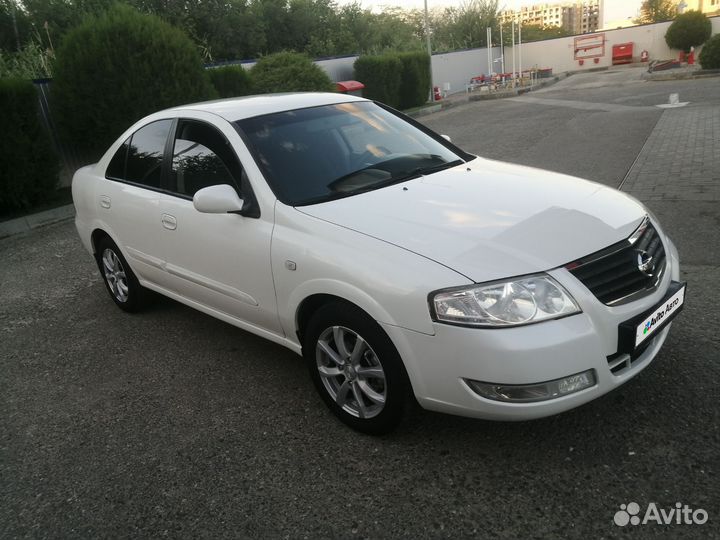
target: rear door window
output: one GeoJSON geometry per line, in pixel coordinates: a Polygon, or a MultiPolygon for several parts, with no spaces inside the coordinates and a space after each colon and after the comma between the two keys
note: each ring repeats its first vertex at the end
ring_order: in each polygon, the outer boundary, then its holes
{"type": "Polygon", "coordinates": [[[163,189],[162,174],[162,165],[163,155],[169,132],[173,121],[169,119],[150,123],[134,133],[120,148],[111,161],[107,171],[107,176],[116,178],[154,189],[163,189]],[[126,154],[123,161],[122,154],[126,154]]]}

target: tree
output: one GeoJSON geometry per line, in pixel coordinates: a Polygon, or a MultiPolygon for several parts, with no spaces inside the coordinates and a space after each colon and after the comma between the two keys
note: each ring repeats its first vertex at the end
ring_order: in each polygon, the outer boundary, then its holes
{"type": "MultiPolygon", "coordinates": [[[[568,36],[570,33],[565,29],[559,26],[545,26],[537,24],[523,24],[521,31],[522,40],[523,42],[537,41],[568,36]]],[[[512,37],[510,28],[507,28],[507,36],[503,36],[505,44],[507,45],[511,44],[512,37]]]]}
{"type": "Polygon", "coordinates": [[[635,21],[636,23],[641,24],[662,22],[674,19],[677,14],[677,2],[670,0],[643,0],[640,10],[640,15],[635,21]]]}
{"type": "Polygon", "coordinates": [[[702,13],[697,11],[689,11],[678,16],[668,29],[665,35],[666,44],[671,48],[688,52],[692,47],[696,47],[702,44],[710,38],[712,31],[711,21],[702,13]]]}
{"type": "Polygon", "coordinates": [[[458,7],[450,7],[440,11],[435,11],[430,24],[431,28],[433,45],[436,50],[451,50],[461,48],[472,48],[485,47],[487,40],[486,27],[492,27],[494,36],[497,30],[499,21],[498,16],[498,0],[469,0],[458,7]]]}
{"type": "Polygon", "coordinates": [[[27,15],[19,6],[17,0],[0,0],[0,50],[11,51],[20,51],[28,35],[30,25],[27,15]]]}
{"type": "Polygon", "coordinates": [[[99,17],[90,17],[66,35],[57,53],[54,78],[51,89],[52,106],[58,126],[66,141],[71,141],[85,158],[95,159],[131,124],[151,112],[185,103],[213,98],[216,94],[202,65],[198,51],[190,39],[180,30],[154,16],[140,13],[130,6],[118,4],[99,17]]]}

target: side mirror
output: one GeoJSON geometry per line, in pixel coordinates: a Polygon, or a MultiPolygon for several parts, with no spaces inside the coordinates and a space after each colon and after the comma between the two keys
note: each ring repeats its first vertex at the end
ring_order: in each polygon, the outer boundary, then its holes
{"type": "Polygon", "coordinates": [[[447,135],[445,134],[441,134],[440,136],[449,142],[452,142],[451,138],[447,135]]]}
{"type": "Polygon", "coordinates": [[[197,191],[193,198],[193,204],[196,210],[202,213],[210,213],[215,214],[240,212],[243,206],[244,202],[238,195],[235,189],[229,185],[224,184],[206,187],[197,191]]]}

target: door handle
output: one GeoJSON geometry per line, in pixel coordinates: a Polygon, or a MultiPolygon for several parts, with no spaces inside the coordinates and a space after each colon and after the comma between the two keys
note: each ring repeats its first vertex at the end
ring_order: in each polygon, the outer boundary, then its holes
{"type": "Polygon", "coordinates": [[[110,197],[105,195],[101,195],[99,203],[102,208],[109,209],[111,206],[111,201],[110,197]]]}
{"type": "Polygon", "coordinates": [[[166,229],[173,230],[177,229],[177,221],[175,217],[171,215],[167,214],[162,214],[161,220],[162,224],[166,229]]]}

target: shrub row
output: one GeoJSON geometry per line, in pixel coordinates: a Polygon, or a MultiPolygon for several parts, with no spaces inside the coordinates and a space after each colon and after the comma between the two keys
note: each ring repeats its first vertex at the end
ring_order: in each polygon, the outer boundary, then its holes
{"type": "Polygon", "coordinates": [[[389,53],[373,56],[362,56],[354,63],[355,79],[366,85],[362,95],[368,98],[382,102],[394,108],[405,109],[421,105],[427,101],[429,95],[430,79],[430,58],[425,52],[408,52],[404,53],[389,53]]]}
{"type": "Polygon", "coordinates": [[[32,82],[24,79],[0,79],[0,148],[0,213],[29,207],[46,199],[52,194],[58,183],[59,163],[48,135],[40,121],[37,92],[32,82]]]}
{"type": "Polygon", "coordinates": [[[274,54],[261,58],[253,68],[249,70],[237,65],[212,68],[207,71],[213,85],[220,98],[236,97],[245,95],[282,92],[313,91],[334,91],[335,87],[324,70],[312,62],[310,58],[303,54],[287,52],[274,54]]]}

